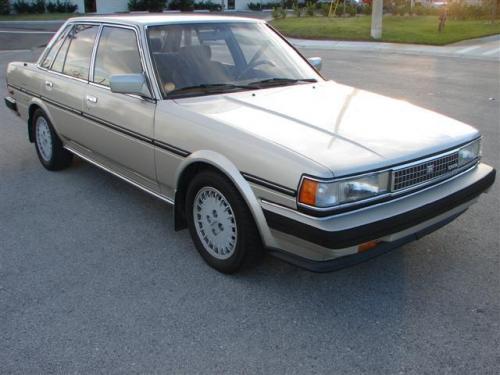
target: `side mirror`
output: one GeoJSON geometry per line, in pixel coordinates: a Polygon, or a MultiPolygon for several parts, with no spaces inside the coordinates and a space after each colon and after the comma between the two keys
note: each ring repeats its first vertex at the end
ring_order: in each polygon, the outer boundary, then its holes
{"type": "Polygon", "coordinates": [[[152,97],[149,89],[144,74],[121,74],[119,75],[112,75],[110,78],[110,87],[111,91],[115,93],[130,94],[138,95],[144,97],[152,97]]]}
{"type": "Polygon", "coordinates": [[[318,71],[320,71],[322,67],[322,58],[320,57],[312,57],[307,59],[310,64],[318,71]]]}

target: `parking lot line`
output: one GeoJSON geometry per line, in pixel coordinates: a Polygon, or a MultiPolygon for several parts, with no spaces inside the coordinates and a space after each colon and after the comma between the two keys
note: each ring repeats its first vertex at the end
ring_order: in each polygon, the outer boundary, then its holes
{"type": "Polygon", "coordinates": [[[13,34],[53,34],[56,32],[50,31],[36,31],[18,30],[0,30],[0,33],[13,34]]]}
{"type": "Polygon", "coordinates": [[[500,47],[493,49],[485,52],[481,55],[485,56],[489,56],[500,52],[500,47]]]}
{"type": "Polygon", "coordinates": [[[0,50],[0,53],[10,53],[15,52],[13,53],[18,52],[31,52],[31,50],[29,49],[20,49],[16,50],[0,50]]]}
{"type": "Polygon", "coordinates": [[[480,48],[480,46],[472,46],[470,47],[464,48],[457,51],[456,52],[456,53],[463,54],[470,52],[476,49],[480,48]]]}

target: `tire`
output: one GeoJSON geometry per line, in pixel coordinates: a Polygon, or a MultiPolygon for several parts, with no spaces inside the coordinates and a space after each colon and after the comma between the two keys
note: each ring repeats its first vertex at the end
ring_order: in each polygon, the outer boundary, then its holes
{"type": "Polygon", "coordinates": [[[41,109],[37,109],[33,114],[32,120],[33,132],[35,140],[35,146],[38,157],[41,163],[47,170],[54,171],[60,170],[66,168],[71,165],[73,154],[63,148],[63,145],[60,139],[56,133],[49,119],[41,109]]]}
{"type": "Polygon", "coordinates": [[[252,215],[246,203],[231,181],[224,176],[211,170],[201,172],[194,177],[187,189],[185,211],[189,230],[195,246],[202,257],[211,267],[223,273],[229,274],[234,273],[243,268],[249,267],[257,263],[262,254],[262,246],[261,239],[252,215]]]}

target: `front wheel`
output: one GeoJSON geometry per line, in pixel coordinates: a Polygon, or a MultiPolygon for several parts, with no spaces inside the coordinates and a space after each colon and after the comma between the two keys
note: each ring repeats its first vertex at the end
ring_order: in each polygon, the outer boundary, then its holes
{"type": "Polygon", "coordinates": [[[72,154],[63,148],[63,145],[60,139],[57,135],[50,121],[43,111],[38,108],[33,115],[33,122],[35,138],[35,144],[38,156],[40,161],[45,168],[52,171],[63,169],[69,166],[72,161],[72,154]]]}
{"type": "Polygon", "coordinates": [[[186,199],[186,213],[189,229],[194,243],[199,253],[208,264],[219,271],[225,273],[234,273],[244,266],[250,265],[260,258],[262,247],[259,234],[252,216],[245,202],[233,184],[224,176],[212,171],[205,171],[195,176],[188,188],[186,199]]]}

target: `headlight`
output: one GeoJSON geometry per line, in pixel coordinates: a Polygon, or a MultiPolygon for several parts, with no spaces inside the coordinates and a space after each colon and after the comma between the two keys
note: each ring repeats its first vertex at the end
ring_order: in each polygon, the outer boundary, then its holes
{"type": "Polygon", "coordinates": [[[479,139],[461,148],[458,153],[458,166],[461,167],[472,162],[476,160],[480,157],[481,151],[481,143],[479,139]]]}
{"type": "Polygon", "coordinates": [[[332,207],[347,203],[359,201],[374,197],[389,192],[389,172],[381,172],[348,178],[330,182],[322,182],[304,177],[299,190],[299,203],[320,208],[332,207]]]}

